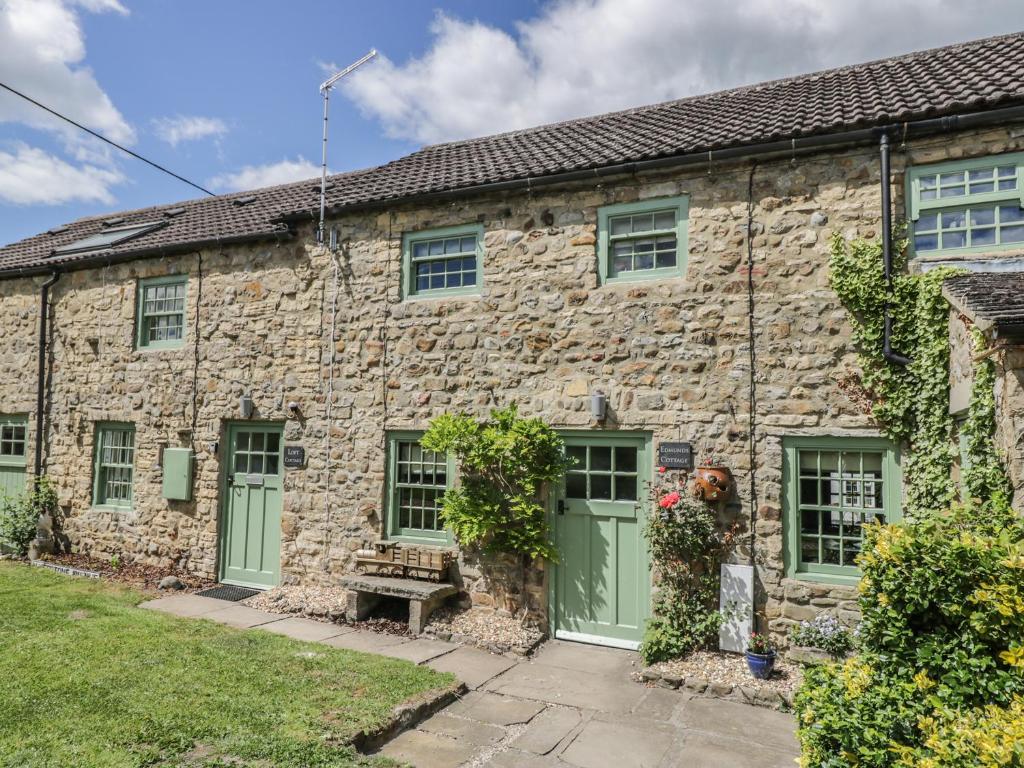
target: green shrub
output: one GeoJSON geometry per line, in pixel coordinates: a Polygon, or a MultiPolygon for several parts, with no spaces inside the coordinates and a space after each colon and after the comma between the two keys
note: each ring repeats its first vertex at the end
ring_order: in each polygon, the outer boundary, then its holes
{"type": "Polygon", "coordinates": [[[0,499],[0,548],[8,549],[19,555],[24,556],[37,533],[37,524],[40,514],[45,511],[54,516],[57,509],[56,491],[48,477],[42,477],[38,482],[17,496],[5,496],[0,499]]]}
{"type": "MultiPolygon", "coordinates": [[[[945,757],[966,749],[985,750],[989,731],[995,732],[1024,695],[1024,523],[1003,507],[988,505],[985,509],[961,510],[917,522],[869,527],[862,557],[860,655],[843,663],[809,670],[796,700],[803,751],[802,764],[808,768],[871,767],[879,766],[1018,765],[1022,763],[957,763],[945,757]],[[957,731],[981,713],[993,723],[968,738],[957,731]],[[977,747],[957,745],[965,737],[977,747]]],[[[1024,743],[1017,728],[1016,754],[1024,756],[1024,743]]]]}
{"type": "Polygon", "coordinates": [[[479,545],[485,552],[521,554],[533,558],[542,557],[553,559],[557,556],[550,537],[542,496],[545,485],[562,477],[568,465],[562,440],[553,429],[540,420],[520,418],[515,404],[492,411],[490,420],[478,421],[465,414],[445,414],[434,419],[420,441],[424,448],[440,453],[453,453],[459,466],[461,485],[448,490],[442,498],[441,515],[461,545],[479,545]]]}

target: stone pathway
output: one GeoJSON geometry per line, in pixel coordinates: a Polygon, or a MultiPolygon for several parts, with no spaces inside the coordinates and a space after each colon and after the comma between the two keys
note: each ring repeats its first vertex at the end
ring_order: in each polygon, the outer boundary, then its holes
{"type": "Polygon", "coordinates": [[[717,699],[693,698],[677,691],[643,687],[629,678],[639,664],[636,653],[556,641],[547,643],[529,660],[518,661],[473,648],[424,638],[412,639],[270,613],[222,601],[190,595],[176,595],[144,603],[143,607],[185,617],[200,617],[242,628],[257,628],[312,642],[399,658],[455,674],[470,690],[463,698],[385,745],[380,753],[419,768],[618,768],[792,768],[798,755],[794,719],[788,714],[717,699]]]}

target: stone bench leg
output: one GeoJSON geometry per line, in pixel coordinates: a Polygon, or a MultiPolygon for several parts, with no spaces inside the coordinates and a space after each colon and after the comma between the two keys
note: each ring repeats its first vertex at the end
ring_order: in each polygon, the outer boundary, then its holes
{"type": "Polygon", "coordinates": [[[436,597],[423,600],[410,599],[409,604],[409,628],[412,633],[416,635],[422,634],[431,614],[445,602],[446,597],[436,597]]]}
{"type": "Polygon", "coordinates": [[[349,591],[347,598],[347,604],[346,617],[351,621],[361,621],[367,618],[379,602],[379,596],[367,592],[353,591],[349,591]]]}

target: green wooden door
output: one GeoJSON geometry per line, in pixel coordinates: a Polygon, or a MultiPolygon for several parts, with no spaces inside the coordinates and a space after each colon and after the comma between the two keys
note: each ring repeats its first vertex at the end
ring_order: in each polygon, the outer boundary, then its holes
{"type": "Polygon", "coordinates": [[[646,511],[651,465],[649,441],[643,437],[601,436],[567,436],[567,452],[577,462],[568,472],[556,504],[554,529],[560,560],[555,568],[552,615],[556,638],[634,649],[639,645],[650,610],[649,556],[642,532],[646,511]]]}
{"type": "Polygon", "coordinates": [[[225,500],[221,526],[220,579],[225,583],[258,587],[270,587],[278,585],[280,570],[282,492],[282,427],[275,425],[247,424],[230,426],[228,434],[227,463],[223,496],[225,500]]]}
{"type": "Polygon", "coordinates": [[[25,489],[26,479],[27,443],[27,419],[23,416],[0,416],[0,496],[17,496],[25,489]]]}

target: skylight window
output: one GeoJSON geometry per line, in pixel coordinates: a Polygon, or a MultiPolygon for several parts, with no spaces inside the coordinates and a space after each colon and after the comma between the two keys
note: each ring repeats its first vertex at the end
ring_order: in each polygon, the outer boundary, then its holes
{"type": "Polygon", "coordinates": [[[62,255],[86,252],[106,249],[147,233],[156,229],[163,225],[162,221],[146,223],[107,229],[71,243],[54,249],[54,255],[62,255]]]}

